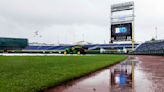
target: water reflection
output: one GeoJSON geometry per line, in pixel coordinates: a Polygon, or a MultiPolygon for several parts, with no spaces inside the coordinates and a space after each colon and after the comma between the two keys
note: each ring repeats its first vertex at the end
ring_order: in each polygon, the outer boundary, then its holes
{"type": "Polygon", "coordinates": [[[132,61],[128,61],[130,60],[123,62],[107,69],[94,73],[88,76],[82,78],[65,84],[48,90],[45,91],[47,92],[132,92],[133,83],[132,80],[133,71],[132,66],[132,61]]]}
{"type": "Polygon", "coordinates": [[[122,63],[111,68],[111,92],[132,92],[132,63],[130,61],[126,61],[122,63]]]}
{"type": "Polygon", "coordinates": [[[98,72],[92,74],[74,81],[67,83],[57,87],[52,88],[48,90],[45,91],[48,92],[135,92],[150,92],[146,90],[142,91],[143,89],[140,90],[140,88],[147,87],[148,89],[147,80],[144,78],[147,78],[143,75],[144,73],[140,69],[138,61],[136,58],[132,58],[130,57],[129,59],[121,63],[98,72]],[[134,68],[132,65],[136,66],[135,67],[135,69],[134,68]],[[145,82],[147,86],[143,86],[145,85],[145,82]],[[137,76],[140,75],[141,75],[142,73],[142,76],[137,76]],[[135,72],[133,71],[135,70],[135,72]],[[135,82],[134,80],[135,78],[135,82]]]}
{"type": "Polygon", "coordinates": [[[164,92],[164,87],[163,89],[164,81],[164,57],[150,56],[136,56],[139,58],[129,57],[127,61],[121,63],[114,66],[92,74],[85,77],[83,77],[77,80],[71,81],[73,82],[66,83],[60,86],[49,89],[44,92],[164,92]],[[131,66],[134,64],[135,68],[131,66]],[[133,64],[131,63],[134,62],[133,64]]]}

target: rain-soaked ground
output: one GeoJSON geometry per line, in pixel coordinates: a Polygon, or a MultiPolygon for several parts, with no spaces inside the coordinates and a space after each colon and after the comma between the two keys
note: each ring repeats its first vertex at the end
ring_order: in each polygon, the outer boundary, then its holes
{"type": "Polygon", "coordinates": [[[116,65],[97,72],[89,75],[85,77],[72,81],[56,87],[46,90],[45,92],[164,92],[164,57],[156,56],[129,56],[129,58],[125,61],[121,63],[116,65]]]}

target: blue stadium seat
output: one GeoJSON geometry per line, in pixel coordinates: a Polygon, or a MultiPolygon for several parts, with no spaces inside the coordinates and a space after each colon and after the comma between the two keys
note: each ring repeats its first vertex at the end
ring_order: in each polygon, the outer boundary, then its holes
{"type": "MultiPolygon", "coordinates": [[[[64,46],[66,45],[60,46],[31,46],[33,45],[26,47],[25,50],[65,50],[66,48],[70,48],[76,45],[70,45],[64,46]]],[[[131,44],[94,44],[90,45],[83,45],[83,47],[89,49],[89,48],[100,47],[106,47],[104,46],[109,47],[111,46],[112,48],[113,46],[116,47],[127,47],[127,48],[131,47],[131,44]]],[[[135,46],[138,46],[138,44],[135,44],[135,46]]]]}
{"type": "Polygon", "coordinates": [[[146,53],[150,54],[153,53],[151,54],[157,53],[163,53],[164,49],[164,41],[160,40],[158,41],[149,41],[142,44],[138,47],[136,48],[135,53],[139,53],[143,54],[141,53],[146,54],[146,53]],[[161,51],[162,51],[163,52],[161,52],[161,51]]]}

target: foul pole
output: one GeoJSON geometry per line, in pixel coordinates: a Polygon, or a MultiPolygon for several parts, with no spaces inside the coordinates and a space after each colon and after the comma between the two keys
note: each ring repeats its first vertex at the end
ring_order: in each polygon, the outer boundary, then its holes
{"type": "Polygon", "coordinates": [[[135,9],[133,4],[133,13],[132,26],[132,52],[134,50],[135,46],[135,38],[134,34],[135,26],[134,28],[135,18],[135,12],[134,8],[135,9]]]}

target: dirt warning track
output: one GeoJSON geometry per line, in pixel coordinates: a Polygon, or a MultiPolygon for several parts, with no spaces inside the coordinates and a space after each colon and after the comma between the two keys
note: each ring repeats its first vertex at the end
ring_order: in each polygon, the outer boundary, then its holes
{"type": "Polygon", "coordinates": [[[144,73],[145,77],[149,82],[149,88],[146,89],[149,89],[149,92],[164,92],[164,86],[163,88],[164,84],[164,56],[137,56],[138,58],[141,62],[140,67],[140,71],[141,69],[144,73]]]}

